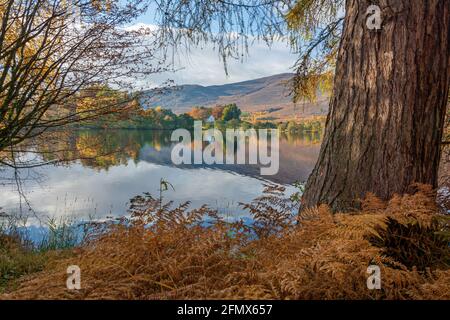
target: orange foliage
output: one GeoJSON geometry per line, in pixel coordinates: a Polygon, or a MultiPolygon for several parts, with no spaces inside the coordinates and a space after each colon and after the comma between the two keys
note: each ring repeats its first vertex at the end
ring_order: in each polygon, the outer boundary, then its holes
{"type": "Polygon", "coordinates": [[[268,185],[265,195],[244,207],[252,213],[256,221],[252,227],[240,222],[229,223],[221,219],[216,212],[205,207],[188,211],[188,203],[172,209],[170,203],[160,208],[158,200],[147,194],[133,199],[129,219],[122,219],[117,223],[101,224],[89,240],[72,258],[59,260],[40,273],[23,279],[19,289],[1,298],[49,299],[203,299],[207,298],[260,299],[450,299],[450,271],[448,267],[449,250],[448,243],[443,247],[436,232],[431,233],[426,243],[430,251],[423,255],[418,251],[416,259],[425,268],[421,269],[402,263],[396,253],[381,245],[393,237],[403,237],[405,247],[414,242],[414,232],[409,239],[398,233],[386,234],[392,221],[408,229],[412,226],[434,231],[448,231],[448,221],[440,224],[432,190],[420,185],[416,194],[394,197],[390,202],[382,202],[371,194],[363,201],[362,210],[351,214],[333,213],[325,206],[303,211],[297,217],[294,204],[284,196],[284,188],[268,185]],[[65,286],[67,265],[79,264],[82,274],[82,290],[69,292],[65,286]],[[368,290],[367,285],[367,267],[374,264],[381,268],[381,290],[368,290]],[[436,257],[433,250],[440,251],[436,257]]]}
{"type": "Polygon", "coordinates": [[[189,115],[196,120],[204,120],[208,118],[211,114],[211,110],[210,108],[200,107],[194,107],[188,112],[188,116],[189,115]]]}

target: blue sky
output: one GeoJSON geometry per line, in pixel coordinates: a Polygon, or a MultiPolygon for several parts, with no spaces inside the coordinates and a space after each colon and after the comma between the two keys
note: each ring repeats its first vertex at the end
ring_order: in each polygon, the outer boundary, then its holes
{"type": "MultiPolygon", "coordinates": [[[[174,80],[176,84],[187,84],[214,85],[243,81],[272,75],[282,73],[293,72],[292,67],[298,56],[292,53],[287,42],[275,42],[270,49],[264,42],[255,42],[249,48],[248,55],[241,60],[230,59],[228,62],[228,76],[225,74],[223,62],[219,56],[218,52],[213,49],[212,45],[204,45],[203,47],[193,48],[189,54],[183,53],[179,54],[175,57],[174,66],[178,71],[174,73],[166,73],[159,75],[153,75],[151,79],[141,79],[141,86],[147,87],[154,83],[159,83],[167,79],[174,80]]],[[[153,14],[151,10],[137,19],[134,24],[139,24],[154,25],[153,14]]]]}

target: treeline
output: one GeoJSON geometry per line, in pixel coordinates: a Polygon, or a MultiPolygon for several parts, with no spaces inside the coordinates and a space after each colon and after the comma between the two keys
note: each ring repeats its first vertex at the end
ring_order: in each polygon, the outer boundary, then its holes
{"type": "Polygon", "coordinates": [[[277,123],[274,121],[245,121],[252,117],[248,113],[244,112],[234,103],[223,105],[218,105],[213,107],[195,106],[188,112],[180,114],[175,114],[172,110],[161,107],[149,108],[145,109],[138,98],[117,90],[112,89],[104,85],[100,85],[80,92],[80,98],[76,107],[79,112],[88,112],[92,108],[97,108],[103,104],[114,105],[116,112],[100,117],[96,117],[91,120],[82,121],[77,123],[77,127],[86,128],[123,129],[138,129],[171,130],[179,128],[184,128],[189,129],[193,128],[194,121],[202,121],[205,129],[216,128],[223,130],[229,128],[240,128],[245,130],[250,128],[261,129],[274,129],[278,128],[281,132],[286,132],[293,133],[307,131],[316,132],[322,132],[324,125],[323,119],[306,119],[299,121],[290,121],[277,123]]]}
{"type": "Polygon", "coordinates": [[[161,107],[156,107],[145,110],[141,108],[129,115],[128,119],[121,120],[114,123],[106,123],[105,127],[109,128],[136,129],[160,129],[158,130],[169,129],[171,130],[179,128],[192,128],[194,124],[194,119],[186,113],[178,115],[174,113],[169,109],[165,109],[161,107]]]}
{"type": "Polygon", "coordinates": [[[240,117],[248,114],[243,112],[235,103],[225,105],[218,105],[214,107],[194,107],[187,113],[196,120],[200,120],[204,122],[205,129],[214,128],[221,130],[228,128],[236,128],[246,129],[253,128],[257,129],[270,128],[277,128],[276,124],[271,122],[258,122],[252,123],[244,120],[240,117]]]}
{"type": "Polygon", "coordinates": [[[282,132],[287,132],[291,133],[308,131],[321,133],[324,127],[324,122],[320,120],[303,120],[298,122],[290,121],[278,124],[278,129],[282,132]]]}
{"type": "Polygon", "coordinates": [[[82,91],[78,94],[82,97],[78,102],[76,106],[77,110],[87,112],[94,106],[104,104],[115,105],[116,112],[100,117],[96,117],[89,120],[77,122],[76,126],[83,128],[100,128],[104,129],[108,128],[117,129],[164,129],[187,128],[193,127],[194,119],[187,114],[182,114],[178,115],[174,113],[169,109],[164,109],[161,107],[152,108],[147,110],[142,107],[138,97],[116,90],[112,89],[105,85],[101,85],[82,91]]]}
{"type": "Polygon", "coordinates": [[[103,104],[114,105],[116,112],[101,117],[97,117],[79,122],[75,125],[80,128],[129,129],[139,129],[172,130],[178,128],[184,128],[189,129],[193,128],[194,121],[198,120],[203,122],[205,128],[210,128],[215,127],[220,129],[233,128],[276,128],[275,124],[268,122],[259,122],[254,124],[240,119],[244,114],[236,104],[220,105],[213,107],[194,106],[189,112],[180,114],[175,114],[172,110],[163,108],[161,106],[145,109],[140,102],[139,98],[111,88],[105,85],[99,85],[80,92],[78,101],[75,107],[79,112],[88,113],[90,109],[95,108],[103,104]]]}

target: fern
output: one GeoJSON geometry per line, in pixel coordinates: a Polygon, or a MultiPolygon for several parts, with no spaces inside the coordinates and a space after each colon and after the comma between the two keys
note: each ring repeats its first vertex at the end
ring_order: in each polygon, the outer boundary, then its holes
{"type": "Polygon", "coordinates": [[[0,298],[69,299],[352,299],[450,299],[449,240],[449,218],[438,213],[432,188],[416,184],[409,195],[397,196],[386,203],[371,195],[362,200],[362,211],[351,214],[332,213],[326,205],[303,211],[297,216],[298,202],[288,198],[283,187],[267,185],[264,194],[249,204],[242,204],[242,209],[251,214],[254,219],[253,226],[242,221],[226,222],[216,212],[205,206],[197,209],[189,209],[189,202],[175,207],[171,202],[160,205],[160,201],[147,193],[132,199],[128,217],[112,222],[96,225],[92,230],[92,236],[74,257],[61,259],[39,273],[23,279],[18,289],[0,298]],[[66,267],[72,264],[80,265],[83,276],[82,291],[67,291],[65,287],[66,267]],[[368,266],[374,264],[380,266],[382,278],[382,290],[368,290],[366,284],[368,266]]]}

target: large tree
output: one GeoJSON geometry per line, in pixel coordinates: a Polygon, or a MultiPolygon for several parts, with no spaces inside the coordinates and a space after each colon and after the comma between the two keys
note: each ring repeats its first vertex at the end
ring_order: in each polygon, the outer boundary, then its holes
{"type": "Polygon", "coordinates": [[[344,28],[338,54],[334,86],[323,144],[317,164],[308,181],[302,204],[309,207],[323,202],[339,210],[351,209],[357,205],[354,201],[370,191],[385,200],[396,193],[403,194],[415,182],[436,186],[440,156],[440,147],[446,110],[450,73],[450,0],[415,1],[405,0],[376,1],[360,0],[350,0],[346,2],[344,28]],[[381,7],[382,24],[379,31],[367,28],[367,8],[375,2],[381,7]]]}
{"type": "Polygon", "coordinates": [[[324,203],[337,210],[349,210],[357,206],[356,200],[371,192],[384,199],[391,197],[394,193],[405,193],[414,182],[436,186],[441,143],[449,84],[450,50],[450,0],[307,0],[189,1],[177,2],[161,0],[159,9],[163,30],[173,31],[172,27],[181,28],[174,40],[184,36],[197,42],[203,40],[216,42],[220,52],[224,57],[233,55],[241,43],[258,38],[270,42],[278,36],[287,36],[300,55],[294,90],[296,97],[314,98],[320,85],[334,80],[329,112],[323,144],[317,164],[307,183],[302,206],[308,207],[324,203]],[[367,22],[375,12],[368,12],[369,7],[376,5],[380,10],[381,28],[373,30],[367,22]]]}

